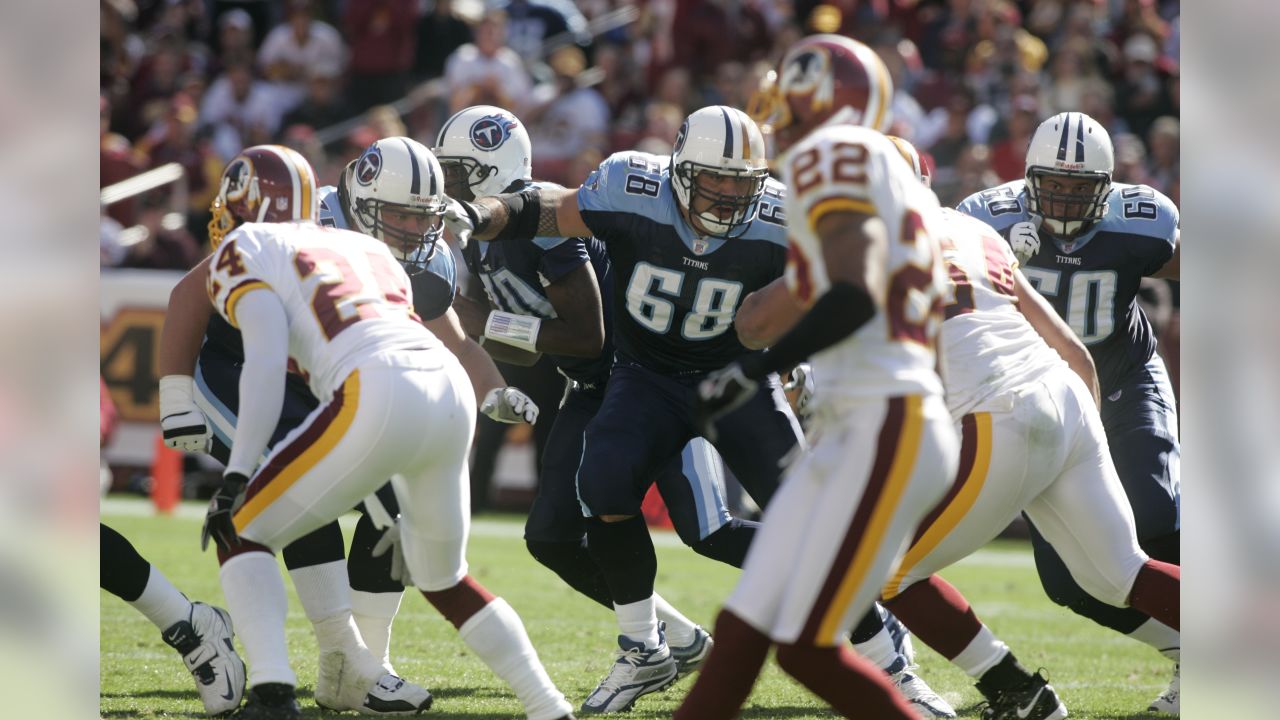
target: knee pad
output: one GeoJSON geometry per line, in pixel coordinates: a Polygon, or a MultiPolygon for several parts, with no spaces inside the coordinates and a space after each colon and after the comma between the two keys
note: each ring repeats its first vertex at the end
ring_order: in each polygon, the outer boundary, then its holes
{"type": "Polygon", "coordinates": [[[759,523],[735,518],[706,537],[691,543],[686,540],[686,544],[699,554],[738,568],[742,567],[759,523]]]}
{"type": "Polygon", "coordinates": [[[391,577],[392,553],[388,552],[379,557],[373,557],[372,552],[374,547],[381,538],[384,531],[376,528],[368,515],[361,515],[353,535],[348,561],[348,574],[350,587],[354,590],[373,593],[399,592],[403,590],[403,584],[391,577]]]}
{"type": "Polygon", "coordinates": [[[425,593],[448,589],[456,585],[467,576],[467,563],[464,556],[465,536],[445,538],[434,538],[415,533],[412,529],[402,524],[401,529],[401,541],[406,563],[415,585],[425,593]]]}

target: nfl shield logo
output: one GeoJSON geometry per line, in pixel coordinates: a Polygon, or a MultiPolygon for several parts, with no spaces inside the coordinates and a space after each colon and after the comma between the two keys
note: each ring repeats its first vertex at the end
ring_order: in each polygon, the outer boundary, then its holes
{"type": "Polygon", "coordinates": [[[709,246],[709,242],[700,238],[693,241],[693,251],[696,255],[700,255],[706,252],[709,246]]]}

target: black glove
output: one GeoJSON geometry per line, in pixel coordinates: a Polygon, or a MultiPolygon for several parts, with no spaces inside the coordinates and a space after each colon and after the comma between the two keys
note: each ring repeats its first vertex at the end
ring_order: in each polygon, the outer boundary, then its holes
{"type": "Polygon", "coordinates": [[[717,438],[715,424],[718,420],[742,406],[756,393],[759,383],[746,375],[741,362],[736,362],[709,374],[698,386],[694,406],[694,414],[697,431],[709,441],[714,443],[717,438]]]}
{"type": "Polygon", "coordinates": [[[201,533],[201,550],[206,550],[211,536],[219,549],[228,552],[241,544],[232,519],[233,514],[243,503],[244,491],[248,483],[248,478],[242,474],[233,472],[225,474],[222,485],[212,497],[201,533]]]}

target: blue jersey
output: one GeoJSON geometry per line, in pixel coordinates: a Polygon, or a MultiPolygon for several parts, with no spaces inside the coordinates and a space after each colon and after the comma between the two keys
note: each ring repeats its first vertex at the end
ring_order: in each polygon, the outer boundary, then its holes
{"type": "MultiPolygon", "coordinates": [[[[1156,273],[1174,254],[1180,213],[1169,198],[1148,186],[1113,183],[1104,218],[1068,243],[1043,233],[1040,251],[1021,268],[1028,279],[1050,303],[1091,351],[1104,395],[1110,394],[1128,373],[1143,367],[1155,354],[1156,342],[1150,323],[1136,300],[1142,278],[1156,273]]],[[[971,195],[957,209],[991,225],[1007,239],[1012,225],[1029,219],[1024,180],[1018,180],[971,195]]]]}
{"type": "MultiPolygon", "coordinates": [[[[415,312],[422,320],[432,320],[444,314],[452,304],[456,289],[456,272],[455,261],[449,248],[441,241],[432,245],[432,251],[423,268],[406,268],[410,278],[415,312]]],[[[335,186],[324,186],[319,189],[319,223],[323,226],[360,231],[350,226],[335,186]]]]}
{"type": "MultiPolygon", "coordinates": [[[[529,241],[495,242],[472,241],[463,254],[468,269],[481,280],[491,305],[505,312],[547,319],[557,317],[544,288],[556,282],[586,263],[590,263],[601,291],[604,316],[605,340],[602,352],[594,358],[548,355],[566,377],[579,382],[602,387],[607,380],[613,356],[611,310],[605,298],[611,285],[610,264],[601,241],[594,238],[564,238],[536,237],[529,241]]],[[[524,187],[512,187],[507,192],[517,192],[524,187]]],[[[549,186],[534,182],[533,186],[549,186]]]]}
{"type": "Polygon", "coordinates": [[[732,327],[741,298],[781,276],[785,268],[787,244],[783,206],[783,185],[768,179],[759,211],[740,237],[729,239],[700,237],[683,217],[670,180],[669,157],[628,151],[609,157],[590,175],[577,194],[582,218],[595,236],[604,242],[616,277],[611,294],[618,356],[660,373],[703,372],[720,368],[747,352],[732,327]]]}

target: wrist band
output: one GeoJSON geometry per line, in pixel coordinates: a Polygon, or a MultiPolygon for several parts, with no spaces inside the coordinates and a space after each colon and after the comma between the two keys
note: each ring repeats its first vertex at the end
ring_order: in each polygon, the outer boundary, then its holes
{"type": "Polygon", "coordinates": [[[534,317],[495,310],[490,312],[485,325],[484,337],[513,346],[532,353],[537,353],[536,344],[537,336],[540,329],[541,319],[534,317]]]}

